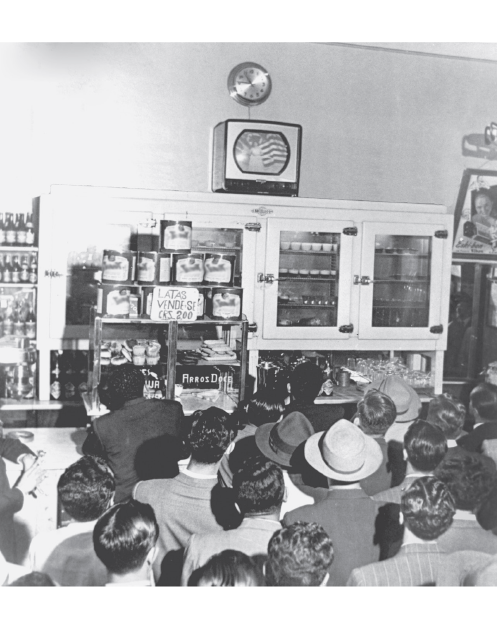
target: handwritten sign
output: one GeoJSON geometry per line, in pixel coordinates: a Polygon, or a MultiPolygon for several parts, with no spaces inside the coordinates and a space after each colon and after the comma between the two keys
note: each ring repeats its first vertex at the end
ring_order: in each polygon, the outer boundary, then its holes
{"type": "Polygon", "coordinates": [[[153,291],[151,314],[150,315],[151,320],[158,321],[176,320],[180,322],[196,321],[197,317],[199,293],[197,288],[185,287],[155,287],[153,291]]]}

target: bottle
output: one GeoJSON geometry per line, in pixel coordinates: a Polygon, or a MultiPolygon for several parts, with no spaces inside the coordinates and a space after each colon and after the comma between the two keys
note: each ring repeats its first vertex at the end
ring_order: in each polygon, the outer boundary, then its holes
{"type": "Polygon", "coordinates": [[[5,231],[5,227],[3,213],[0,213],[0,246],[2,246],[5,244],[6,236],[5,231]]]}
{"type": "Polygon", "coordinates": [[[2,255],[0,255],[0,282],[4,281],[3,280],[4,268],[4,256],[2,255]]]}
{"type": "Polygon", "coordinates": [[[20,267],[19,261],[19,257],[20,256],[17,255],[13,256],[12,268],[12,272],[11,279],[12,283],[20,283],[21,265],[20,267]]]}
{"type": "Polygon", "coordinates": [[[23,283],[29,283],[29,269],[28,256],[24,254],[21,258],[21,262],[20,264],[21,268],[20,275],[20,282],[23,283]]]}
{"type": "Polygon", "coordinates": [[[25,334],[24,323],[21,317],[20,306],[18,301],[15,301],[15,303],[12,317],[13,319],[13,330],[14,336],[24,336],[25,334]]]}
{"type": "Polygon", "coordinates": [[[6,213],[5,234],[5,245],[10,246],[15,246],[16,242],[16,230],[14,222],[12,213],[6,213]]]}
{"type": "Polygon", "coordinates": [[[29,267],[29,282],[35,284],[33,283],[37,283],[38,276],[37,271],[37,262],[36,253],[32,258],[31,263],[29,267]]]}
{"type": "Polygon", "coordinates": [[[33,221],[32,214],[27,213],[26,228],[26,245],[29,246],[34,246],[35,236],[34,226],[33,221]]]}
{"type": "Polygon", "coordinates": [[[11,305],[10,304],[7,308],[5,317],[4,322],[4,335],[12,335],[14,330],[14,325],[13,314],[11,305]]]}
{"type": "Polygon", "coordinates": [[[4,436],[4,432],[3,430],[4,426],[3,421],[0,420],[0,437],[2,440],[4,436]]]}
{"type": "Polygon", "coordinates": [[[16,239],[17,244],[21,246],[26,246],[27,233],[27,229],[23,213],[19,213],[19,219],[17,224],[16,239]]]}
{"type": "Polygon", "coordinates": [[[5,255],[4,261],[3,272],[3,283],[12,283],[12,275],[11,256],[9,255],[5,255]]]}
{"type": "Polygon", "coordinates": [[[51,399],[57,400],[61,398],[62,390],[60,379],[60,372],[58,356],[56,352],[55,357],[55,368],[51,372],[51,376],[50,395],[51,399]]]}

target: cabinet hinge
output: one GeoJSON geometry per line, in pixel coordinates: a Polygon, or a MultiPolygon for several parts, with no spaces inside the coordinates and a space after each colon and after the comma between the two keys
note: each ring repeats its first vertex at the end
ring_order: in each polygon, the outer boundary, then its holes
{"type": "Polygon", "coordinates": [[[273,213],[273,211],[272,209],[261,206],[261,207],[253,209],[252,208],[252,213],[255,213],[259,215],[260,216],[265,216],[273,213]]]}
{"type": "Polygon", "coordinates": [[[347,227],[343,229],[343,234],[346,235],[352,236],[356,236],[358,235],[358,231],[357,227],[347,227]]]}
{"type": "Polygon", "coordinates": [[[443,332],[443,325],[438,325],[430,327],[430,332],[434,334],[442,334],[443,332]]]}
{"type": "Polygon", "coordinates": [[[259,223],[246,223],[245,225],[245,229],[251,231],[256,232],[260,232],[261,228],[261,224],[259,223]]]}
{"type": "Polygon", "coordinates": [[[448,231],[446,230],[437,230],[434,235],[435,235],[436,238],[443,239],[447,239],[448,237],[448,231]]]}
{"type": "Polygon", "coordinates": [[[352,333],[354,329],[354,326],[351,324],[347,325],[343,325],[339,327],[338,331],[341,333],[352,333]]]}

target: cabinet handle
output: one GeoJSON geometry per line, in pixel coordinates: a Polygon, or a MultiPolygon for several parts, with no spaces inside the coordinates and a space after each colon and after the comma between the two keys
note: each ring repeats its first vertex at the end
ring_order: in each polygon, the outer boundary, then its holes
{"type": "Polygon", "coordinates": [[[58,271],[49,270],[45,270],[45,277],[47,277],[47,276],[52,278],[57,277],[62,277],[63,275],[63,274],[58,272],[58,271]]]}
{"type": "Polygon", "coordinates": [[[356,285],[369,285],[375,281],[368,276],[364,276],[360,277],[359,275],[354,275],[353,284],[356,285]]]}
{"type": "Polygon", "coordinates": [[[430,332],[434,334],[442,334],[443,332],[443,325],[438,325],[430,327],[430,332]]]}
{"type": "Polygon", "coordinates": [[[349,324],[347,325],[343,325],[339,327],[338,331],[341,333],[352,333],[354,328],[353,324],[349,324]]]}
{"type": "Polygon", "coordinates": [[[271,284],[275,281],[278,281],[278,279],[274,277],[274,275],[273,274],[269,274],[265,275],[262,273],[258,273],[257,277],[257,281],[261,283],[267,283],[271,284]]]}

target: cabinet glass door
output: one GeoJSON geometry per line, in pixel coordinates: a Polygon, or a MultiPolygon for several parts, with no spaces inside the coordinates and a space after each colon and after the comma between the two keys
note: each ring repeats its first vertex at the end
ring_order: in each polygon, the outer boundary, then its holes
{"type": "Polygon", "coordinates": [[[443,261],[443,250],[446,240],[434,237],[437,227],[420,225],[396,226],[383,224],[375,225],[365,223],[364,230],[362,266],[362,274],[359,280],[361,293],[360,300],[361,306],[360,311],[361,319],[359,336],[366,338],[399,338],[403,339],[436,338],[429,328],[440,325],[440,295],[443,261]]]}
{"type": "Polygon", "coordinates": [[[352,332],[338,329],[349,324],[350,298],[350,269],[352,238],[343,234],[343,229],[354,226],[352,222],[341,222],[269,220],[268,226],[266,274],[261,278],[264,285],[264,338],[321,338],[325,327],[328,337],[346,337],[352,332]]]}

